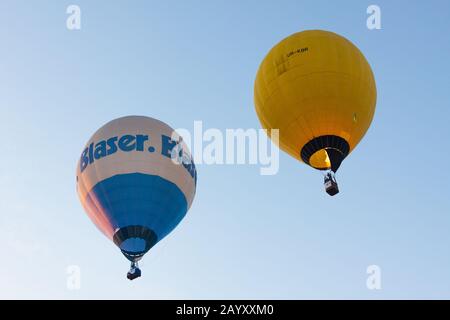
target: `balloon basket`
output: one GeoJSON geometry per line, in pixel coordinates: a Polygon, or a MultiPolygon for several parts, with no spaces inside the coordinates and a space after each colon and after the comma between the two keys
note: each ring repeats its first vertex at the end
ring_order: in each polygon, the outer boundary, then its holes
{"type": "Polygon", "coordinates": [[[331,196],[333,196],[339,193],[339,188],[333,173],[329,172],[325,177],[324,182],[325,189],[327,193],[331,196]]]}
{"type": "Polygon", "coordinates": [[[141,271],[138,267],[137,265],[138,264],[132,263],[131,267],[128,273],[127,272],[127,277],[129,280],[133,280],[137,278],[141,277],[141,271]]]}

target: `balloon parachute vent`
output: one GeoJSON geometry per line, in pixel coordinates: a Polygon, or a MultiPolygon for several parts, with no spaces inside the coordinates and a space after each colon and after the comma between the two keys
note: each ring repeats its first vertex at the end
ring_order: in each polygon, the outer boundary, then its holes
{"type": "Polygon", "coordinates": [[[339,193],[339,189],[334,175],[332,172],[328,172],[324,179],[324,184],[326,192],[331,196],[333,196],[339,193]]]}
{"type": "Polygon", "coordinates": [[[133,280],[137,278],[141,277],[141,271],[136,263],[132,263],[129,272],[127,273],[127,277],[129,280],[133,280]]]}

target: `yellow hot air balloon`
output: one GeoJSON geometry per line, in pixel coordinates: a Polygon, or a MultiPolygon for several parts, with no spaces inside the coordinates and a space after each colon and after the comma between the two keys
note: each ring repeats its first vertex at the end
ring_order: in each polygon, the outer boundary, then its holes
{"type": "Polygon", "coordinates": [[[270,132],[271,129],[279,129],[279,147],[292,156],[316,169],[326,170],[325,185],[327,191],[331,196],[339,192],[334,175],[344,159],[356,146],[369,128],[374,114],[376,102],[376,84],[370,65],[357,47],[344,37],[331,32],[319,30],[309,30],[293,34],[286,38],[273,47],[261,63],[255,80],[254,95],[255,108],[262,126],[270,132]]]}

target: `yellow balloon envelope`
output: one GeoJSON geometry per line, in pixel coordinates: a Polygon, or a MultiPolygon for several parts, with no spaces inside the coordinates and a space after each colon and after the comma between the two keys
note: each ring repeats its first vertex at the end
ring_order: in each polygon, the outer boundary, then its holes
{"type": "Polygon", "coordinates": [[[342,161],[355,147],[365,134],[373,118],[376,102],[376,86],[372,71],[366,59],[356,46],[343,37],[331,32],[319,30],[310,30],[293,34],[274,46],[263,60],[258,71],[255,82],[254,97],[256,112],[264,129],[279,129],[279,147],[292,156],[319,170],[330,170],[335,173],[342,161]]]}

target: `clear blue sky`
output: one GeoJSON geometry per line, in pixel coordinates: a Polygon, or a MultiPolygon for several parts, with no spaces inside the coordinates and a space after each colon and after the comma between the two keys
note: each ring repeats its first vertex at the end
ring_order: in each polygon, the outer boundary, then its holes
{"type": "Polygon", "coordinates": [[[1,146],[0,169],[0,298],[193,298],[280,298],[295,299],[318,298],[450,298],[450,176],[446,166],[449,157],[450,5],[447,1],[194,1],[9,1],[0,3],[0,122],[1,146]],[[75,165],[83,147],[92,133],[109,120],[129,114],[146,115],[163,120],[176,128],[192,128],[194,120],[202,120],[205,128],[260,128],[253,106],[253,83],[257,68],[267,51],[286,35],[306,29],[327,29],[351,39],[364,53],[373,68],[378,88],[378,102],[372,128],[339,170],[340,194],[332,198],[324,193],[321,174],[281,153],[280,170],[276,176],[260,176],[258,166],[198,166],[198,190],[191,210],[175,231],[154,248],[142,261],[143,277],[131,283],[124,277],[129,264],[116,248],[96,229],[82,209],[75,191],[75,165]],[[82,30],[69,32],[66,27],[66,7],[77,3],[82,9],[82,30]],[[369,31],[366,27],[366,7],[372,3],[381,6],[382,30],[369,31]],[[382,290],[373,291],[366,289],[367,265],[378,264],[382,271],[382,290]],[[71,291],[66,288],[66,266],[77,265],[81,268],[81,290],[71,291]]]}

